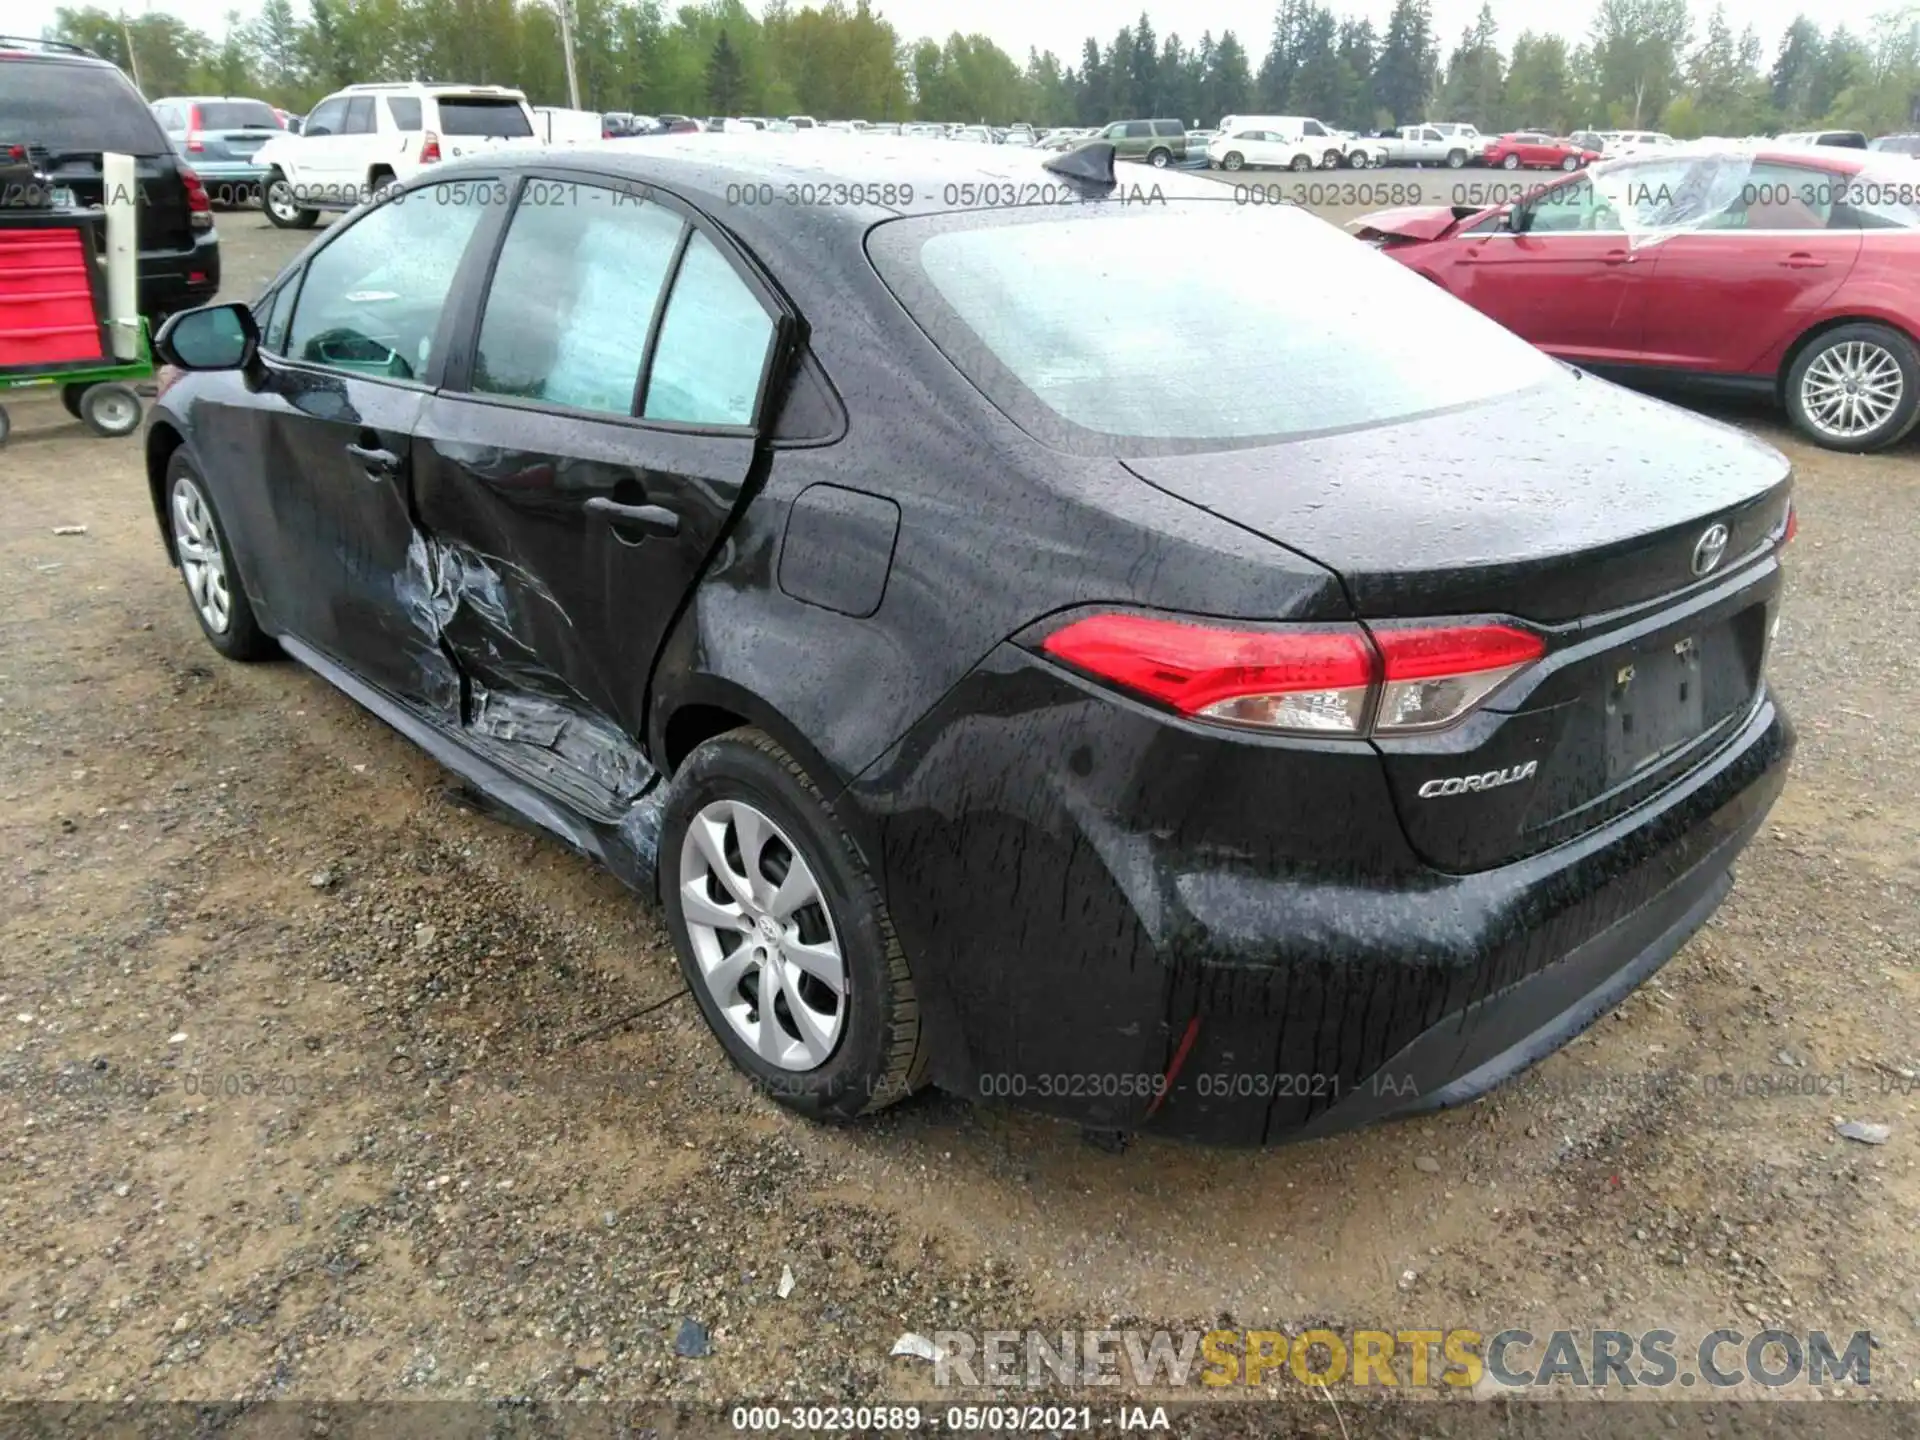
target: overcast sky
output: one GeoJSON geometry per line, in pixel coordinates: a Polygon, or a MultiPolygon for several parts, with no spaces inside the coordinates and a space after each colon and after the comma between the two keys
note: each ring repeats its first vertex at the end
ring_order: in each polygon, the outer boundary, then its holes
{"type": "MultiPolygon", "coordinates": [[[[1106,40],[1142,12],[1139,0],[918,0],[877,0],[875,6],[909,41],[929,34],[941,39],[955,28],[984,32],[1021,61],[1029,46],[1054,50],[1065,64],[1075,59],[1088,33],[1106,40]]],[[[1270,41],[1275,0],[1157,0],[1144,6],[1159,36],[1174,28],[1186,42],[1196,41],[1204,30],[1236,30],[1257,64],[1270,41]]],[[[1896,7],[1890,0],[1730,0],[1726,7],[1736,29],[1749,20],[1758,28],[1769,58],[1794,14],[1807,10],[1826,28],[1842,21],[1858,33],[1870,30],[1875,12],[1896,7]]],[[[1503,49],[1523,30],[1558,31],[1575,41],[1582,37],[1595,6],[1585,0],[1492,0],[1503,49]]],[[[200,29],[219,35],[229,8],[251,19],[259,0],[93,0],[109,9],[123,2],[131,15],[146,9],[170,11],[200,29]]],[[[1433,13],[1445,55],[1478,12],[1480,0],[1433,0],[1433,13]]],[[[5,0],[6,29],[21,25],[31,35],[52,22],[57,0],[5,0]]],[[[1367,14],[1382,31],[1393,0],[1332,0],[1336,14],[1367,14]]],[[[1712,0],[1692,0],[1697,27],[1703,24],[1712,0]]],[[[304,0],[294,0],[296,11],[304,13],[304,0]]]]}

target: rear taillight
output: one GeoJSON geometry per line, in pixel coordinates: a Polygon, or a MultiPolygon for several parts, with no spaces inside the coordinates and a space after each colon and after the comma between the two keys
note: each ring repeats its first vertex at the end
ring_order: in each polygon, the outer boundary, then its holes
{"type": "Polygon", "coordinates": [[[1196,719],[1282,732],[1356,736],[1431,730],[1454,724],[1546,651],[1539,637],[1507,625],[1391,626],[1370,631],[1358,625],[1241,630],[1147,616],[1107,614],[1078,619],[1045,638],[1044,652],[1078,669],[1196,719]]]}
{"type": "Polygon", "coordinates": [[[204,151],[204,146],[197,132],[201,129],[201,115],[198,105],[189,108],[187,131],[186,151],[193,153],[200,153],[204,151]]]}
{"type": "Polygon", "coordinates": [[[1797,511],[1794,505],[1790,500],[1787,508],[1785,520],[1784,533],[1781,543],[1784,544],[1792,541],[1797,534],[1797,511]]]}
{"type": "Polygon", "coordinates": [[[419,158],[421,164],[439,162],[442,158],[439,138],[436,132],[425,131],[421,150],[419,158]]]}
{"type": "Polygon", "coordinates": [[[188,201],[190,228],[197,231],[210,230],[214,224],[210,197],[202,181],[195,171],[182,166],[181,175],[188,201]]]}

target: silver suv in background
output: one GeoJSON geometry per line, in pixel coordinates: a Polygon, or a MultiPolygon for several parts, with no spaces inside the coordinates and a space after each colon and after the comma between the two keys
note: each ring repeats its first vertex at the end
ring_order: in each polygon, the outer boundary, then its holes
{"type": "Polygon", "coordinates": [[[286,132],[274,108],[259,99],[224,96],[174,96],[154,100],[151,107],[174,148],[199,175],[215,205],[233,205],[257,200],[267,172],[256,160],[257,153],[267,141],[286,132]]]}

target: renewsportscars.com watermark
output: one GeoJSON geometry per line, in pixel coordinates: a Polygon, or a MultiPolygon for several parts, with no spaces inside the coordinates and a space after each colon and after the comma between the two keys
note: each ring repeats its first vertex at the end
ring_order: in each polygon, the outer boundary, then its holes
{"type": "Polygon", "coordinates": [[[1722,1390],[1748,1383],[1770,1388],[1842,1384],[1870,1387],[1876,1342],[1869,1331],[1854,1331],[1837,1344],[1825,1331],[1718,1329],[1689,1342],[1671,1330],[1560,1330],[1538,1334],[1519,1328],[1490,1332],[1464,1328],[1393,1330],[1309,1328],[1292,1333],[1274,1330],[937,1331],[933,1336],[935,1385],[953,1387],[1120,1387],[1210,1390],[1294,1383],[1315,1387],[1431,1388],[1493,1385],[1517,1389],[1549,1387],[1722,1390]]]}

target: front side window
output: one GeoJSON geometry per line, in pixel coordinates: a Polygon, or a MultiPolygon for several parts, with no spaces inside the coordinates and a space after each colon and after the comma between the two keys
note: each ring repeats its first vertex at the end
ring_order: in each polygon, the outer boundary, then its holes
{"type": "Polygon", "coordinates": [[[345,120],[347,99],[337,97],[322,102],[314,109],[303,128],[303,135],[310,137],[340,134],[345,120]]]}
{"type": "Polygon", "coordinates": [[[1067,218],[1000,213],[893,220],[878,226],[869,247],[884,277],[946,355],[1014,420],[1044,442],[1081,453],[1134,455],[1225,448],[1306,433],[1386,423],[1555,381],[1561,372],[1545,355],[1413,272],[1312,217],[1295,212],[1196,200],[1159,209],[1067,218]],[[1163,283],[1168,256],[1206,255],[1209,262],[1170,287],[1163,283]]]}
{"type": "Polygon", "coordinates": [[[1618,214],[1607,196],[1598,194],[1590,180],[1584,176],[1577,180],[1558,186],[1534,199],[1528,206],[1530,222],[1527,228],[1528,234],[1545,234],[1575,232],[1619,232],[1622,228],[1618,214]]]}
{"type": "Polygon", "coordinates": [[[1323,126],[1316,120],[1308,119],[1301,127],[1303,136],[1324,137],[1327,133],[1323,126]]]}
{"type": "Polygon", "coordinates": [[[731,264],[704,234],[696,232],[689,242],[668,303],[646,387],[643,414],[649,419],[718,426],[745,426],[753,422],[774,333],[773,320],[731,264]]]}
{"type": "Polygon", "coordinates": [[[370,211],[332,238],[307,264],[287,338],[287,358],[378,377],[414,381],[425,375],[445,301],[469,238],[493,194],[487,181],[468,185],[428,187],[405,193],[370,211]]]}
{"type": "Polygon", "coordinates": [[[497,264],[482,321],[472,383],[473,390],[620,416],[632,415],[650,323],[684,225],[678,216],[659,204],[600,186],[553,182],[531,178],[513,215],[497,264]]]}

